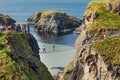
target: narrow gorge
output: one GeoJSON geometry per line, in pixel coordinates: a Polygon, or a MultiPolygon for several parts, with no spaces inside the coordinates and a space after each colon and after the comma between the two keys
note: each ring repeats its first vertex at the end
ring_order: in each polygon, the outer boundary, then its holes
{"type": "MultiPolygon", "coordinates": [[[[18,25],[15,25],[16,21],[9,16],[8,15],[0,14],[0,80],[120,80],[120,0],[91,0],[87,7],[82,20],[72,16],[70,16],[63,12],[58,12],[53,10],[43,11],[42,11],[35,13],[27,19],[27,23],[36,25],[32,27],[33,30],[35,26],[35,31],[42,33],[46,32],[44,33],[50,32],[55,34],[68,34],[73,32],[78,33],[79,33],[79,35],[74,45],[76,49],[76,51],[74,57],[70,63],[64,68],[64,66],[55,66],[51,69],[61,68],[63,71],[58,73],[53,79],[53,77],[46,66],[41,60],[39,54],[40,49],[42,49],[41,54],[45,46],[46,51],[42,53],[46,53],[47,49],[45,45],[49,43],[42,43],[39,44],[43,46],[39,48],[39,45],[37,41],[33,35],[28,33],[27,31],[25,32],[15,30],[18,25]],[[9,31],[9,27],[11,27],[10,29],[9,31]]],[[[50,49],[52,49],[51,53],[54,52],[56,55],[57,51],[57,47],[55,43],[54,42],[55,47],[53,51],[53,43],[47,46],[50,49]]],[[[45,55],[45,59],[51,60],[51,65],[52,63],[52,59],[45,55]]],[[[66,47],[62,45],[62,49],[60,44],[61,51],[66,47]]],[[[63,41],[64,40],[63,35],[62,36],[62,38],[57,38],[62,40],[63,41]]],[[[68,37],[66,41],[72,39],[68,37]]],[[[58,50],[61,54],[65,52],[60,52],[59,48],[58,50]]],[[[73,47],[68,47],[73,50],[73,47]]],[[[61,37],[59,36],[57,35],[57,37],[61,37]]],[[[43,41],[39,39],[41,42],[43,41]]],[[[74,37],[75,35],[71,36],[74,37]]],[[[59,64],[59,62],[56,63],[59,64]]],[[[58,60],[57,58],[56,61],[58,60]]]]}

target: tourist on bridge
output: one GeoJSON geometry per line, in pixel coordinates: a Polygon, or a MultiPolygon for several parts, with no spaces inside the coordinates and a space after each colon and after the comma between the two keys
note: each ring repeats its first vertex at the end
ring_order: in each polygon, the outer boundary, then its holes
{"type": "Polygon", "coordinates": [[[53,49],[55,52],[55,45],[53,45],[53,49]]]}
{"type": "Polygon", "coordinates": [[[44,44],[43,48],[43,52],[46,53],[46,49],[44,44]]]}

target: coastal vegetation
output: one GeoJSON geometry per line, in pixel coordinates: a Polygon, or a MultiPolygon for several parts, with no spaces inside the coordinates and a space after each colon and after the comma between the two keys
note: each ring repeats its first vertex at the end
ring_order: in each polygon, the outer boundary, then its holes
{"type": "MultiPolygon", "coordinates": [[[[113,12],[111,12],[108,10],[106,9],[110,7],[109,6],[105,6],[110,2],[118,2],[118,1],[120,2],[119,0],[94,0],[92,1],[91,1],[88,7],[88,8],[85,13],[86,16],[90,16],[88,15],[93,12],[93,11],[97,13],[98,16],[96,18],[91,26],[87,28],[87,32],[88,30],[91,34],[92,32],[92,36],[97,36],[101,35],[101,32],[112,31],[119,31],[120,29],[120,15],[117,14],[113,12]]],[[[114,37],[106,39],[104,39],[94,44],[94,49],[95,47],[96,52],[103,56],[104,59],[107,63],[115,65],[120,64],[119,56],[120,54],[119,50],[120,46],[120,36],[116,37],[114,37]]],[[[115,8],[116,11],[117,7],[115,4],[113,4],[115,8]]],[[[110,34],[106,36],[112,35],[113,34],[110,34]]]]}
{"type": "Polygon", "coordinates": [[[120,22],[119,22],[120,20],[120,16],[117,14],[112,13],[106,9],[105,4],[106,0],[100,1],[97,0],[97,2],[94,0],[92,1],[91,1],[88,7],[88,9],[87,9],[85,14],[86,16],[90,14],[88,13],[96,12],[98,15],[96,19],[95,19],[93,23],[88,29],[88,31],[91,31],[89,32],[94,33],[94,36],[98,36],[100,33],[100,32],[104,30],[104,31],[108,30],[112,31],[113,30],[120,30],[120,22]]]}
{"type": "Polygon", "coordinates": [[[41,12],[42,13],[41,17],[46,16],[52,15],[55,14],[66,14],[64,12],[60,12],[52,10],[50,10],[41,12]]]}
{"type": "Polygon", "coordinates": [[[96,52],[100,54],[102,56],[106,63],[115,65],[119,65],[120,63],[120,36],[116,36],[118,37],[109,38],[104,40],[102,40],[94,44],[94,48],[96,52]]]}
{"type": "MultiPolygon", "coordinates": [[[[93,24],[89,27],[87,29],[88,33],[89,31],[91,35],[95,37],[99,37],[97,36],[101,35],[101,32],[112,31],[110,32],[115,31],[117,31],[117,33],[120,29],[120,15],[115,13],[114,11],[113,12],[106,9],[109,8],[110,8],[112,10],[112,8],[111,8],[107,5],[111,5],[111,7],[114,6],[115,9],[114,10],[118,10],[117,9],[118,6],[116,5],[114,5],[118,3],[115,2],[120,2],[120,0],[92,0],[89,4],[88,8],[85,13],[86,16],[90,16],[88,15],[93,12],[97,13],[98,16],[94,19],[93,24]],[[112,5],[108,3],[112,2],[114,1],[114,4],[113,3],[112,5]]],[[[120,64],[120,58],[119,60],[120,56],[119,58],[120,52],[119,53],[120,47],[120,36],[116,36],[118,37],[114,37],[106,39],[100,40],[100,41],[95,43],[94,46],[95,51],[101,55],[104,59],[106,63],[116,65],[120,64]]],[[[112,35],[112,33],[106,36],[110,37],[108,36],[112,35]]],[[[108,34],[107,32],[106,34],[108,34]]]]}
{"type": "Polygon", "coordinates": [[[42,23],[43,25],[46,20],[46,18],[50,19],[51,17],[51,15],[57,15],[55,14],[60,15],[67,15],[63,12],[60,12],[52,10],[47,10],[49,11],[45,11],[41,12],[41,14],[40,19],[38,24],[42,25],[42,23]]]}
{"type": "Polygon", "coordinates": [[[53,79],[45,66],[42,62],[40,62],[38,58],[34,56],[34,54],[32,50],[28,41],[29,37],[27,33],[20,33],[22,32],[18,33],[9,31],[4,31],[6,32],[0,32],[0,80],[53,80],[53,79]]]}

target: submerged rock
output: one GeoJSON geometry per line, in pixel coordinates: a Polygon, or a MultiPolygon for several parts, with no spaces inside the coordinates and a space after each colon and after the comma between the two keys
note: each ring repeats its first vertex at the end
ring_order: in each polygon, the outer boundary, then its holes
{"type": "Polygon", "coordinates": [[[39,12],[34,14],[30,17],[28,18],[28,22],[32,24],[33,23],[37,24],[36,25],[36,27],[35,28],[39,31],[41,32],[46,31],[44,32],[48,31],[46,32],[61,33],[65,33],[70,32],[74,30],[75,30],[75,28],[79,27],[81,24],[81,20],[71,16],[67,15],[66,13],[53,11],[45,11],[43,12],[39,12]]]}

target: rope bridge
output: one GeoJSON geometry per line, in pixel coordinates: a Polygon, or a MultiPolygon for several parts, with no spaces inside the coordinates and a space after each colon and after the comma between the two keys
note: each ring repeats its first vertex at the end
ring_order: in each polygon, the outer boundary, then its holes
{"type": "Polygon", "coordinates": [[[46,47],[44,51],[44,48],[40,48],[39,52],[40,54],[49,53],[59,52],[71,50],[76,49],[73,47],[68,48],[66,47],[67,48],[59,47],[61,48],[55,47],[57,48],[46,47]]]}
{"type": "MultiPolygon", "coordinates": [[[[40,54],[45,53],[52,53],[65,51],[74,50],[76,48],[72,47],[62,46],[56,46],[55,44],[55,47],[51,46],[52,47],[44,47],[40,48],[39,52],[40,54]]],[[[26,25],[25,30],[27,30],[28,33],[30,33],[30,27],[29,23],[26,23],[23,22],[19,23],[15,23],[18,24],[22,27],[22,26],[26,25]]]]}

